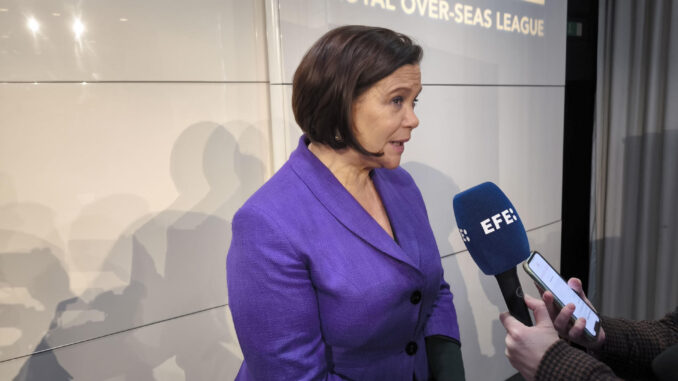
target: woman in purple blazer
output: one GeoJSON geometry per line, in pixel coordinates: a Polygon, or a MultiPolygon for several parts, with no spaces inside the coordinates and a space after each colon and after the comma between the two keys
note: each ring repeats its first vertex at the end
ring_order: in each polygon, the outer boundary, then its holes
{"type": "Polygon", "coordinates": [[[313,45],[302,60],[294,76],[292,104],[295,116],[304,133],[287,163],[241,207],[234,217],[232,242],[227,259],[229,303],[244,359],[237,380],[395,380],[464,379],[456,314],[448,284],[444,281],[441,261],[421,194],[409,174],[399,166],[404,147],[419,122],[413,110],[422,87],[419,65],[423,51],[406,36],[383,28],[348,26],[332,29],[313,45]]]}

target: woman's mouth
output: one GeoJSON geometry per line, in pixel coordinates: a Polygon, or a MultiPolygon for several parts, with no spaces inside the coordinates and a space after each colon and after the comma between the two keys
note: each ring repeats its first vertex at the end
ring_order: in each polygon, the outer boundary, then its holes
{"type": "Polygon", "coordinates": [[[393,147],[396,152],[396,153],[400,153],[404,152],[404,145],[405,141],[391,141],[390,143],[393,147]]]}

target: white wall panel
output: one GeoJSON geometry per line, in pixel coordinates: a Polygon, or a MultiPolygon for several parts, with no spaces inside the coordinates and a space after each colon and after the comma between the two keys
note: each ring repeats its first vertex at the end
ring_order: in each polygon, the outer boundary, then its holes
{"type": "Polygon", "coordinates": [[[413,37],[425,49],[425,59],[422,65],[422,82],[427,83],[482,84],[540,84],[557,85],[564,84],[565,56],[566,1],[545,1],[543,5],[528,1],[476,0],[461,2],[441,0],[433,1],[404,0],[376,1],[352,0],[294,1],[279,0],[280,26],[283,57],[283,81],[290,84],[294,72],[304,53],[325,32],[335,26],[347,24],[358,24],[384,26],[413,37]],[[524,16],[527,20],[543,20],[543,35],[524,34],[520,32],[505,30],[504,19],[507,14],[511,21],[516,15],[521,23],[524,16]],[[483,15],[482,22],[486,27],[474,22],[475,14],[479,9],[483,15]],[[484,17],[485,11],[489,12],[489,23],[484,17]],[[448,11],[445,16],[443,3],[447,4],[448,11]],[[465,15],[466,11],[470,12],[471,20],[465,15]],[[457,23],[458,13],[462,16],[457,23]]]}
{"type": "Polygon", "coordinates": [[[98,1],[58,0],[48,2],[33,0],[0,0],[0,40],[0,81],[252,81],[263,81],[267,80],[265,22],[263,1],[215,0],[184,1],[178,0],[132,0],[98,1]],[[82,30],[80,38],[76,38],[73,28],[76,20],[80,20],[82,30]],[[40,28],[32,32],[27,24],[32,17],[40,28]]]}
{"type": "MultiPolygon", "coordinates": [[[[458,254],[444,257],[443,264],[446,279],[450,284],[452,290],[460,328],[462,348],[467,380],[504,380],[516,372],[509,363],[504,353],[506,332],[499,320],[499,314],[507,309],[499,288],[494,277],[485,275],[479,269],[467,251],[458,254]]],[[[559,268],[561,223],[555,223],[529,232],[528,237],[532,249],[540,251],[555,267],[559,268]]],[[[539,295],[533,282],[520,267],[518,272],[524,292],[535,297],[539,295]]]]}
{"type": "MultiPolygon", "coordinates": [[[[0,380],[67,380],[66,373],[75,380],[161,380],[165,381],[202,380],[234,380],[242,359],[230,314],[226,307],[221,307],[106,337],[101,338],[6,362],[0,364],[0,380]]],[[[97,324],[89,322],[67,329],[72,330],[89,330],[88,325],[97,324]]],[[[51,338],[47,336],[42,339],[47,343],[51,338]]]]}
{"type": "Polygon", "coordinates": [[[0,258],[0,303],[6,311],[0,315],[0,331],[10,339],[0,340],[0,360],[32,352],[52,324],[56,324],[46,343],[51,347],[86,339],[226,303],[225,256],[230,240],[230,221],[233,213],[270,173],[268,102],[268,84],[134,84],[107,83],[101,84],[0,84],[0,94],[0,258]]]}
{"type": "Polygon", "coordinates": [[[424,86],[417,109],[420,125],[413,132],[411,141],[406,144],[402,166],[412,174],[423,194],[441,254],[456,252],[466,249],[457,231],[452,206],[452,199],[455,194],[485,181],[493,181],[505,192],[516,208],[527,230],[560,220],[561,213],[563,113],[564,91],[559,87],[424,86]]]}

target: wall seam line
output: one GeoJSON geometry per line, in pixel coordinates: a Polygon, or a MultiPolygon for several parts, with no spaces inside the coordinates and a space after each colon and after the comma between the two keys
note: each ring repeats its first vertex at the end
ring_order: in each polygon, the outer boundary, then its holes
{"type": "Polygon", "coordinates": [[[13,357],[6,359],[0,360],[0,364],[19,359],[33,356],[63,348],[104,338],[138,329],[143,328],[162,323],[181,318],[229,306],[226,302],[225,304],[210,307],[176,316],[153,322],[148,323],[122,330],[113,332],[103,335],[86,339],[49,348],[23,355],[13,357]]]}
{"type": "MultiPolygon", "coordinates": [[[[530,232],[534,231],[553,225],[557,223],[562,222],[562,218],[557,220],[553,221],[533,228],[528,230],[526,230],[526,232],[530,232]]],[[[447,254],[441,255],[441,259],[465,252],[469,251],[465,249],[466,250],[461,250],[457,251],[447,254]]]]}

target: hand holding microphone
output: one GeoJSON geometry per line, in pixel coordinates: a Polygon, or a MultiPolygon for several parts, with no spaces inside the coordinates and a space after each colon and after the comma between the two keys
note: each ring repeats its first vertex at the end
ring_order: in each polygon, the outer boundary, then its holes
{"type": "Polygon", "coordinates": [[[662,320],[637,322],[608,318],[608,328],[613,329],[610,337],[625,338],[616,340],[613,352],[622,350],[635,353],[627,358],[633,363],[646,365],[629,368],[628,361],[617,363],[611,369],[601,362],[558,341],[558,332],[587,346],[603,352],[607,350],[602,344],[607,334],[601,329],[588,332],[596,341],[582,342],[582,333],[587,329],[583,319],[570,326],[570,317],[580,311],[590,323],[594,318],[600,320],[583,293],[580,282],[572,280],[566,283],[544,259],[541,269],[555,276],[533,275],[539,264],[536,251],[527,262],[534,279],[549,280],[543,284],[554,293],[544,293],[544,301],[526,296],[524,300],[515,267],[531,255],[524,227],[515,209],[503,192],[494,184],[486,182],[456,195],[453,201],[455,216],[462,238],[471,256],[485,274],[496,277],[510,313],[504,312],[499,317],[507,331],[506,342],[506,355],[513,366],[528,380],[532,380],[539,368],[542,379],[563,378],[563,369],[576,373],[572,378],[584,379],[593,368],[596,372],[596,379],[617,379],[612,370],[644,377],[655,377],[661,380],[676,380],[678,375],[678,344],[675,340],[678,310],[668,314],[662,320]],[[552,308],[556,298],[563,307],[558,313],[552,308]],[[535,322],[533,327],[527,306],[534,312],[535,322]],[[560,367],[561,361],[570,364],[570,368],[560,367]],[[567,305],[573,297],[575,309],[567,305]],[[560,345],[556,351],[549,351],[554,345],[560,345]],[[579,298],[584,302],[580,306],[576,302],[579,298]],[[658,347],[662,351],[656,354],[658,347]]]}
{"type": "Polygon", "coordinates": [[[453,204],[456,221],[463,240],[472,258],[485,274],[495,276],[511,315],[527,326],[532,326],[532,322],[524,300],[522,290],[516,270],[516,266],[527,258],[530,253],[529,245],[524,227],[514,207],[503,192],[494,183],[486,182],[458,194],[454,197],[453,204]]]}
{"type": "Polygon", "coordinates": [[[529,308],[534,313],[535,321],[535,325],[531,327],[527,327],[519,322],[507,312],[501,313],[500,318],[502,325],[507,329],[506,344],[506,356],[514,368],[518,369],[526,380],[530,380],[534,379],[540,361],[544,354],[559,338],[557,333],[549,316],[546,306],[543,301],[526,295],[525,301],[529,308]]]}

